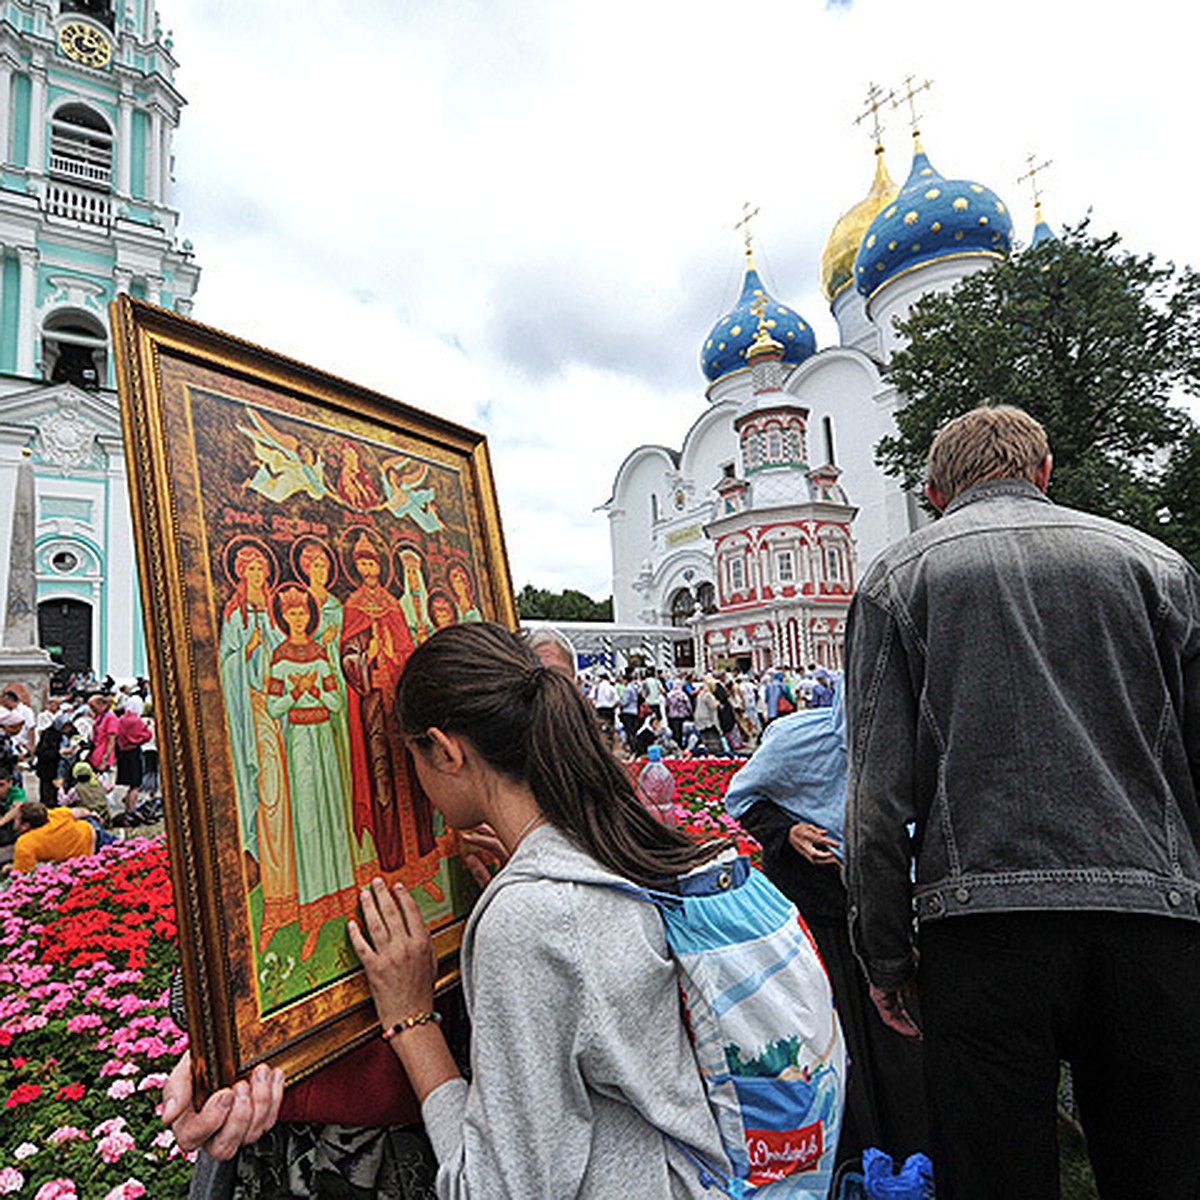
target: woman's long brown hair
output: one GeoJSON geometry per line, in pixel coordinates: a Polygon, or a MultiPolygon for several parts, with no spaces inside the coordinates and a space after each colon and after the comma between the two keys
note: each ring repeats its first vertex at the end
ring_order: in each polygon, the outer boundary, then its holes
{"type": "Polygon", "coordinates": [[[418,739],[433,727],[465,737],[493,769],[514,781],[529,786],[545,818],[605,867],[634,882],[652,888],[705,862],[730,843],[723,841],[698,844],[681,831],[662,824],[640,803],[630,774],[605,745],[593,709],[568,676],[543,666],[521,637],[496,624],[466,623],[440,629],[410,656],[398,689],[396,712],[403,734],[418,739]]]}

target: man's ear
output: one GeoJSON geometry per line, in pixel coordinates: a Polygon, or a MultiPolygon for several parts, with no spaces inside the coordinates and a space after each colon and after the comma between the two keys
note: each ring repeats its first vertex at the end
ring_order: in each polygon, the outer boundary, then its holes
{"type": "Polygon", "coordinates": [[[939,513],[944,511],[949,502],[949,497],[932,483],[927,481],[924,488],[924,493],[926,497],[933,506],[939,513]]]}
{"type": "Polygon", "coordinates": [[[436,727],[431,727],[428,731],[428,735],[431,740],[430,752],[434,769],[453,774],[461,770],[466,760],[466,752],[461,738],[454,734],[448,734],[436,727]]]}
{"type": "Polygon", "coordinates": [[[1049,451],[1036,470],[1033,481],[1038,488],[1044,493],[1047,489],[1048,483],[1053,467],[1053,456],[1049,451]]]}

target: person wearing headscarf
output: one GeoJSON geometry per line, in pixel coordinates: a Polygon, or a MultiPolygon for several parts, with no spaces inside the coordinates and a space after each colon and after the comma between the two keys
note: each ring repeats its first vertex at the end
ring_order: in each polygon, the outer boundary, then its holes
{"type": "Polygon", "coordinates": [[[838,1152],[838,1163],[860,1162],[863,1149],[873,1146],[885,1150],[897,1161],[929,1148],[921,1046],[886,1027],[875,1010],[865,978],[850,946],[846,892],[841,873],[847,777],[846,723],[841,681],[834,682],[832,705],[781,716],[766,727],[758,750],[731,782],[725,800],[726,810],[762,844],[764,872],[798,907],[815,940],[830,979],[851,1062],[845,1117],[838,1152]]]}

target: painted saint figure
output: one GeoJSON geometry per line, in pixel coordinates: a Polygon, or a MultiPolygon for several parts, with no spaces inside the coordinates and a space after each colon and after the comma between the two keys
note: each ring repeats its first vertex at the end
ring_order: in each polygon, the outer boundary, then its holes
{"type": "Polygon", "coordinates": [[[264,951],[275,931],[297,919],[292,820],[280,725],[269,715],[267,687],[273,651],[281,639],[271,620],[269,578],[272,569],[264,548],[249,541],[236,550],[232,571],[236,590],[224,609],[220,646],[220,671],[234,772],[234,782],[249,891],[261,880],[264,910],[258,947],[264,951]]]}
{"type": "Polygon", "coordinates": [[[403,592],[400,603],[415,643],[419,644],[428,639],[433,629],[427,607],[428,600],[423,558],[417,549],[405,545],[397,554],[397,563],[403,574],[403,592]]]}
{"type": "Polygon", "coordinates": [[[311,958],[321,929],[330,919],[351,914],[358,900],[351,852],[344,836],[343,783],[331,716],[342,711],[343,702],[326,648],[312,637],[320,625],[320,611],[313,595],[298,585],[286,585],[275,595],[275,617],[288,636],[274,649],[270,671],[268,709],[271,717],[284,720],[284,739],[294,827],[295,881],[300,927],[305,936],[300,960],[311,958]]]}
{"type": "Polygon", "coordinates": [[[358,447],[352,441],[344,440],[341,449],[341,465],[337,485],[337,492],[346,505],[357,511],[365,512],[380,505],[381,500],[370,473],[364,464],[358,447]]]}
{"type": "Polygon", "coordinates": [[[475,599],[473,578],[467,567],[461,563],[453,562],[448,571],[447,580],[452,593],[460,622],[482,622],[483,617],[475,599]]]}
{"type": "Polygon", "coordinates": [[[381,582],[382,560],[378,549],[364,530],[352,546],[353,565],[362,582],[346,601],[341,648],[342,667],[349,690],[352,775],[354,782],[354,830],[359,838],[367,828],[373,832],[381,870],[398,870],[410,859],[418,859],[434,849],[431,807],[413,776],[405,751],[393,728],[392,704],[403,667],[415,646],[399,601],[381,582]]]}
{"type": "Polygon", "coordinates": [[[351,841],[351,852],[359,882],[365,883],[378,872],[378,863],[371,839],[362,840],[353,832],[355,827],[348,694],[342,667],[340,649],[344,620],[344,609],[341,602],[329,589],[335,574],[335,560],[329,546],[315,538],[302,540],[298,550],[293,549],[293,559],[298,573],[307,581],[309,590],[318,606],[320,619],[313,639],[325,649],[341,703],[330,715],[341,777],[344,826],[351,841]]]}

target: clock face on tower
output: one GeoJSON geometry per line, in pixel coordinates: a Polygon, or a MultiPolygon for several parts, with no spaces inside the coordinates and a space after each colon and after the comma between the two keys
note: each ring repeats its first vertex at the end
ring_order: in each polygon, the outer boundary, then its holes
{"type": "Polygon", "coordinates": [[[73,60],[87,66],[98,68],[106,67],[111,60],[112,52],[111,45],[104,34],[90,25],[80,21],[69,21],[61,27],[58,34],[58,43],[63,53],[73,60]]]}

